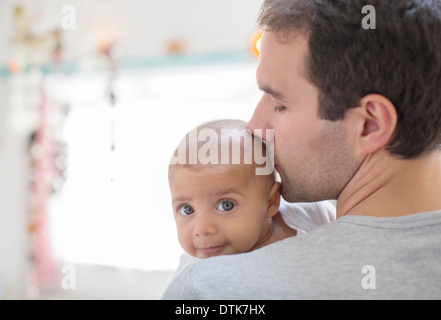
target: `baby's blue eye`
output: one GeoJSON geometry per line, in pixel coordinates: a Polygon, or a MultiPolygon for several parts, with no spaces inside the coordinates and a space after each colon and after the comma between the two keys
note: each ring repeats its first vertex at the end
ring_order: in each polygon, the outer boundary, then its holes
{"type": "Polygon", "coordinates": [[[217,207],[217,210],[224,211],[230,211],[234,208],[235,204],[230,201],[223,201],[219,203],[217,207]]]}
{"type": "Polygon", "coordinates": [[[195,211],[192,207],[188,205],[183,205],[185,206],[180,207],[179,211],[182,215],[187,216],[193,214],[195,211]]]}

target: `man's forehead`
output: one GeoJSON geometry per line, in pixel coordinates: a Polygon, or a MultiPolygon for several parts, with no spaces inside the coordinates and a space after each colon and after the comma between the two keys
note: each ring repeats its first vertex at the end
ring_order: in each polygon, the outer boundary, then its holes
{"type": "Polygon", "coordinates": [[[298,75],[305,76],[306,65],[308,54],[308,39],[301,33],[293,33],[289,40],[284,41],[280,41],[278,35],[271,32],[265,32],[262,41],[260,60],[256,71],[257,85],[263,91],[283,101],[283,93],[280,87],[283,86],[283,83],[274,83],[274,79],[280,78],[280,76],[286,73],[294,73],[298,75]]]}

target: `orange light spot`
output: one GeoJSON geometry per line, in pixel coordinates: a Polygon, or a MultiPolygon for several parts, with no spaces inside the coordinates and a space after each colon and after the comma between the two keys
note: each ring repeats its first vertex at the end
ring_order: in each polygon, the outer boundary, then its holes
{"type": "Polygon", "coordinates": [[[254,32],[251,38],[250,47],[250,49],[253,55],[254,55],[257,57],[259,57],[260,53],[260,46],[263,34],[263,31],[261,30],[254,32]]]}

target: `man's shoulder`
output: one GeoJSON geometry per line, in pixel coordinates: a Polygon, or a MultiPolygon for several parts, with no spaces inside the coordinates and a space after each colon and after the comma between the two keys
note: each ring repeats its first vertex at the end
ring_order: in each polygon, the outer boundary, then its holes
{"type": "Polygon", "coordinates": [[[248,253],[204,259],[193,264],[183,272],[169,293],[169,297],[179,298],[178,291],[193,299],[319,299],[388,298],[441,297],[441,287],[434,285],[433,279],[441,279],[441,251],[441,213],[430,213],[398,218],[347,217],[339,219],[300,236],[288,238],[248,253]],[[376,281],[376,290],[367,290],[369,286],[370,281],[376,281]]]}
{"type": "MultiPolygon", "coordinates": [[[[174,278],[163,295],[163,299],[230,299],[250,297],[250,296],[267,299],[274,295],[279,299],[281,295],[276,293],[280,288],[278,284],[282,282],[287,283],[286,278],[292,268],[296,269],[303,268],[302,264],[307,264],[300,251],[307,252],[309,251],[296,249],[297,246],[304,247],[315,247],[316,237],[308,237],[304,236],[291,237],[274,243],[251,252],[232,255],[224,255],[193,262],[174,278]]],[[[334,229],[332,225],[325,229],[334,229]]]]}

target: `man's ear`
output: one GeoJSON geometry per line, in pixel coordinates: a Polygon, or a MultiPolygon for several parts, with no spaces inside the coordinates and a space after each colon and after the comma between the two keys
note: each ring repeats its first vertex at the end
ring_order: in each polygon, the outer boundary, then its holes
{"type": "Polygon", "coordinates": [[[281,193],[280,191],[281,189],[281,184],[278,182],[274,182],[273,186],[272,186],[270,191],[268,204],[266,218],[271,218],[276,215],[279,209],[281,193]]]}
{"type": "Polygon", "coordinates": [[[388,145],[388,144],[394,136],[397,124],[397,113],[395,107],[392,102],[383,96],[378,94],[369,94],[361,99],[359,107],[352,109],[350,109],[352,113],[356,113],[355,117],[358,119],[356,123],[357,127],[357,141],[358,153],[361,155],[366,155],[374,152],[388,145]]]}

